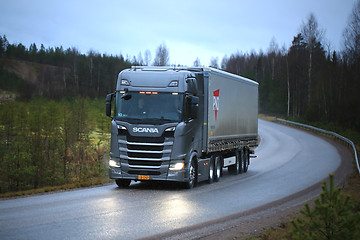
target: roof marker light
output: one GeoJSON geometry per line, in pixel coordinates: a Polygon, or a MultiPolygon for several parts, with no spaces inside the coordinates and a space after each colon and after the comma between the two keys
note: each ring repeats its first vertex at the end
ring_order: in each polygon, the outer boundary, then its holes
{"type": "Polygon", "coordinates": [[[174,80],[170,82],[168,86],[169,87],[178,87],[178,80],[174,80]]]}
{"type": "Polygon", "coordinates": [[[128,86],[130,86],[130,84],[128,80],[124,79],[121,80],[121,85],[128,86]]]}

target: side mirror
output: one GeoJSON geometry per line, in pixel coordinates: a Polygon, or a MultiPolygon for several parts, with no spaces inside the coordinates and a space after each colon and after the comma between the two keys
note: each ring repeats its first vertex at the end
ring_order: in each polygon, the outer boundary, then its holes
{"type": "Polygon", "coordinates": [[[186,83],[186,91],[188,92],[196,95],[198,91],[198,89],[197,82],[195,77],[189,77],[191,78],[187,78],[186,81],[187,85],[186,83]]]}
{"type": "Polygon", "coordinates": [[[111,114],[111,103],[113,98],[115,94],[116,93],[111,93],[107,95],[106,98],[106,114],[108,117],[112,117],[111,114]]]}
{"type": "Polygon", "coordinates": [[[192,104],[191,106],[191,110],[190,117],[193,119],[197,119],[198,115],[198,104],[192,104]]]}
{"type": "Polygon", "coordinates": [[[128,93],[128,88],[125,88],[125,94],[120,98],[123,98],[125,100],[130,100],[132,96],[132,95],[128,93]]]}
{"type": "Polygon", "coordinates": [[[187,95],[186,98],[186,100],[188,103],[190,114],[189,112],[190,119],[197,119],[198,115],[198,110],[199,98],[191,95],[187,95]]]}

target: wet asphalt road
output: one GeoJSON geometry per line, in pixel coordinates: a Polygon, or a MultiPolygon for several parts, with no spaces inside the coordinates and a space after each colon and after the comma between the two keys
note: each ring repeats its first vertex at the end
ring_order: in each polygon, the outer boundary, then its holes
{"type": "Polygon", "coordinates": [[[106,186],[0,201],[0,239],[136,239],[174,230],[248,210],[280,199],[300,191],[326,178],[330,172],[334,172],[340,164],[341,158],[335,147],[324,140],[308,133],[284,126],[259,120],[259,133],[261,137],[261,143],[255,152],[258,158],[252,159],[247,173],[235,176],[229,175],[224,168],[224,175],[219,182],[214,184],[200,183],[198,187],[190,190],[181,189],[177,185],[167,184],[132,183],[129,189],[120,189],[114,184],[106,186]]]}

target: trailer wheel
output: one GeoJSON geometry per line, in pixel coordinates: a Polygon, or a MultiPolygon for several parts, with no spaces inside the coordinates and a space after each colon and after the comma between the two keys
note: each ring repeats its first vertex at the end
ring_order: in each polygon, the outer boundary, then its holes
{"type": "Polygon", "coordinates": [[[212,156],[210,157],[209,170],[209,174],[208,183],[211,184],[214,182],[214,156],[212,156]]]}
{"type": "Polygon", "coordinates": [[[215,157],[215,161],[214,164],[215,168],[214,181],[217,182],[220,180],[221,172],[221,157],[220,155],[216,155],[215,157]]]}
{"type": "Polygon", "coordinates": [[[240,164],[241,158],[239,156],[239,151],[237,150],[235,150],[236,156],[236,162],[235,164],[228,167],[228,169],[229,173],[237,175],[240,171],[241,162],[240,164]]]}
{"type": "Polygon", "coordinates": [[[131,180],[127,179],[116,179],[115,181],[118,186],[118,187],[123,188],[125,188],[129,187],[129,186],[131,182],[131,180]]]}
{"type": "Polygon", "coordinates": [[[245,174],[248,170],[249,162],[249,150],[250,149],[246,148],[244,150],[244,166],[243,170],[245,174]]]}
{"type": "Polygon", "coordinates": [[[197,180],[197,176],[196,163],[194,156],[191,160],[191,161],[188,174],[189,174],[189,182],[185,182],[185,187],[186,189],[190,189],[194,187],[197,180]]]}
{"type": "Polygon", "coordinates": [[[239,172],[241,175],[244,171],[245,160],[244,153],[244,149],[237,151],[237,155],[235,156],[239,157],[239,164],[240,162],[239,172]]]}

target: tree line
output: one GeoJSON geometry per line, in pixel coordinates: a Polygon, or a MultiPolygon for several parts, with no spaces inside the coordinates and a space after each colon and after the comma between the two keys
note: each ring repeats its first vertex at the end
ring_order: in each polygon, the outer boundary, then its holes
{"type": "MultiPolygon", "coordinates": [[[[21,84],[30,85],[26,88],[31,92],[26,95],[30,96],[35,95],[50,98],[66,96],[75,96],[102,97],[108,92],[113,91],[117,74],[122,70],[131,66],[133,63],[121,56],[115,56],[97,53],[93,51],[89,51],[87,55],[81,53],[75,48],[69,48],[65,50],[61,47],[54,48],[50,47],[45,49],[43,43],[39,49],[34,42],[28,49],[23,44],[10,44],[7,40],[6,35],[0,38],[0,58],[7,59],[13,59],[38,63],[41,64],[54,66],[58,67],[60,76],[56,79],[51,75],[55,71],[49,71],[42,76],[49,82],[53,81],[57,81],[56,87],[47,92],[42,91],[38,85],[27,82],[21,84]]],[[[9,77],[4,65],[3,60],[0,68],[2,75],[6,74],[6,77],[2,77],[1,81],[6,81],[9,77]]],[[[2,88],[10,88],[17,90],[17,87],[10,84],[7,85],[2,88]]]]}
{"type": "MultiPolygon", "coordinates": [[[[0,87],[4,90],[16,91],[21,99],[30,99],[32,95],[55,99],[59,99],[64,96],[81,96],[95,98],[99,98],[114,90],[116,85],[117,76],[120,71],[135,65],[151,65],[151,52],[146,49],[144,60],[140,51],[138,58],[134,56],[132,60],[125,58],[122,54],[116,56],[103,54],[98,53],[92,50],[85,54],[80,53],[75,47],[64,50],[62,46],[45,48],[42,43],[39,49],[35,43],[31,44],[29,48],[20,43],[9,43],[5,35],[0,37],[0,69],[0,87]],[[6,66],[9,60],[18,60],[41,64],[41,66],[36,66],[35,72],[42,68],[41,74],[38,77],[37,84],[22,80],[15,74],[8,71],[6,66]]],[[[152,64],[156,66],[164,66],[169,64],[169,51],[165,44],[160,44],[157,50],[152,64]]]]}
{"type": "Polygon", "coordinates": [[[256,80],[259,84],[260,112],[281,115],[313,122],[331,122],[343,127],[360,131],[360,98],[358,97],[360,88],[360,1],[358,1],[353,10],[343,34],[343,52],[331,51],[324,41],[324,30],[320,29],[314,15],[310,14],[306,21],[301,25],[299,33],[294,37],[289,49],[279,47],[274,38],[271,42],[267,53],[234,53],[230,57],[226,57],[222,60],[221,67],[227,71],[256,80]]]}

